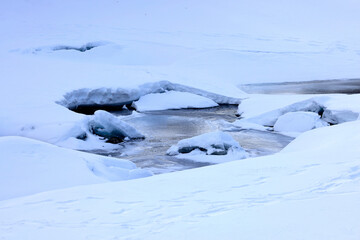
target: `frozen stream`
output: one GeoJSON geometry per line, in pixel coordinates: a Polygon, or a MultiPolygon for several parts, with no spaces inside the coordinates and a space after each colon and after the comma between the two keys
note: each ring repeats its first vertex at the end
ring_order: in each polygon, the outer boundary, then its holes
{"type": "MultiPolygon", "coordinates": [[[[236,114],[237,106],[233,105],[224,105],[218,107],[206,109],[192,109],[170,110],[146,112],[125,117],[123,120],[129,123],[145,135],[146,139],[142,141],[133,141],[120,144],[118,150],[111,152],[95,152],[97,153],[121,158],[130,160],[135,163],[138,167],[148,169],[156,174],[181,170],[209,165],[211,163],[201,163],[169,156],[165,154],[167,149],[172,145],[183,139],[218,130],[226,131],[228,123],[236,120],[236,114]]],[[[260,156],[274,153],[279,151],[287,145],[293,138],[270,132],[264,132],[252,130],[238,130],[227,131],[253,156],[260,156]]],[[[125,112],[112,112],[116,115],[121,115],[125,112]]]]}

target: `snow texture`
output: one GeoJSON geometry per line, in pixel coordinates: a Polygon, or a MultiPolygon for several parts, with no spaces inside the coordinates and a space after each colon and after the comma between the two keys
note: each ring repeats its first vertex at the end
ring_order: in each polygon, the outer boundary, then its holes
{"type": "Polygon", "coordinates": [[[309,97],[247,95],[238,88],[238,84],[359,78],[360,74],[360,3],[354,0],[250,1],[147,1],[143,0],[125,1],[39,1],[18,0],[2,2],[3,10],[0,15],[1,42],[0,47],[0,68],[2,83],[0,90],[0,136],[5,136],[0,139],[0,193],[5,198],[24,196],[0,201],[0,239],[50,239],[54,240],[75,239],[250,239],[297,239],[358,240],[360,236],[360,166],[359,162],[360,122],[360,95],[333,95],[304,101],[309,97]],[[82,105],[120,105],[135,101],[145,95],[167,91],[188,92],[211,99],[217,103],[241,103],[239,110],[246,121],[265,126],[273,126],[281,115],[296,111],[321,113],[324,120],[337,125],[304,132],[278,154],[128,181],[105,183],[110,179],[133,177],[137,171],[131,163],[56,147],[45,142],[70,148],[85,148],[110,147],[90,133],[85,141],[76,138],[88,130],[88,118],[69,110],[82,105]],[[107,42],[107,44],[91,48],[87,43],[107,42]],[[10,136],[23,136],[40,141],[10,136]]]}
{"type": "Polygon", "coordinates": [[[66,149],[31,139],[20,137],[0,137],[0,200],[18,197],[56,189],[72,187],[79,185],[102,183],[112,181],[126,180],[136,178],[149,176],[152,174],[145,170],[137,169],[135,165],[130,161],[107,157],[66,149]]]}
{"type": "Polygon", "coordinates": [[[194,108],[206,108],[218,106],[218,104],[212,100],[208,98],[186,92],[168,91],[169,92],[150,94],[143,96],[137,101],[133,103],[133,105],[137,111],[144,111],[161,110],[171,109],[194,108]]]}
{"type": "Polygon", "coordinates": [[[224,132],[216,131],[218,132],[213,132],[207,133],[197,136],[179,141],[176,145],[171,146],[167,151],[167,155],[176,155],[180,154],[189,153],[195,150],[201,150],[195,153],[206,153],[206,155],[225,155],[229,152],[245,152],[243,148],[232,138],[232,136],[224,132]]]}

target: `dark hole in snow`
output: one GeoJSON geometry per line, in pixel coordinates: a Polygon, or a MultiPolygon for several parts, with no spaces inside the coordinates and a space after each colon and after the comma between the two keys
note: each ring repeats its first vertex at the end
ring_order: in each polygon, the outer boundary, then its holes
{"type": "Polygon", "coordinates": [[[111,137],[106,140],[107,143],[117,144],[123,142],[124,142],[124,138],[116,137],[111,137]]]}
{"type": "Polygon", "coordinates": [[[198,149],[203,152],[204,152],[208,151],[204,148],[196,146],[188,146],[190,147],[185,147],[179,148],[178,152],[184,154],[189,153],[196,149],[198,149]]]}
{"type": "Polygon", "coordinates": [[[53,51],[68,50],[75,50],[80,52],[84,52],[100,46],[105,44],[101,43],[88,43],[79,47],[75,46],[66,45],[62,45],[56,46],[52,48],[53,51]]]}

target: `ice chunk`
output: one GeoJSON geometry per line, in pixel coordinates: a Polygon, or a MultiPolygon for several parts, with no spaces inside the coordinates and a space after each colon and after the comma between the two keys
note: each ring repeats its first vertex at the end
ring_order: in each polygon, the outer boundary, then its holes
{"type": "Polygon", "coordinates": [[[226,155],[229,150],[234,151],[245,151],[239,144],[239,143],[234,140],[230,134],[219,131],[207,133],[197,136],[179,141],[177,144],[170,147],[167,152],[168,155],[176,155],[180,154],[189,153],[195,150],[199,152],[199,150],[207,155],[226,155]]]}
{"type": "Polygon", "coordinates": [[[143,135],[133,127],[126,123],[121,120],[110,113],[102,110],[99,110],[95,112],[92,120],[89,121],[89,128],[91,132],[102,137],[109,139],[119,139],[121,140],[127,137],[131,139],[144,138],[144,135],[143,135]]]}
{"type": "Polygon", "coordinates": [[[300,133],[308,131],[315,128],[326,126],[328,126],[328,123],[319,118],[321,116],[313,112],[306,112],[300,111],[298,112],[290,112],[283,115],[279,117],[274,126],[274,130],[276,131],[283,132],[293,132],[300,133]]]}
{"type": "Polygon", "coordinates": [[[170,109],[193,108],[205,108],[218,106],[218,104],[212,100],[208,98],[187,92],[169,91],[162,93],[155,93],[146,95],[140,98],[138,101],[134,102],[134,107],[139,111],[163,110],[170,109]]]}

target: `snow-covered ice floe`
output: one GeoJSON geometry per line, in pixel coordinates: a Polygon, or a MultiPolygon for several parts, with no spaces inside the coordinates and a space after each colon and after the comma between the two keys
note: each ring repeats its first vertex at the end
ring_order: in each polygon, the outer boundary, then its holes
{"type": "Polygon", "coordinates": [[[143,135],[133,127],[116,117],[112,114],[102,110],[99,110],[95,112],[93,117],[90,117],[89,123],[89,127],[90,131],[99,136],[104,137],[108,139],[114,138],[118,138],[122,140],[126,138],[131,139],[137,139],[144,138],[144,135],[143,135]]]}
{"type": "Polygon", "coordinates": [[[244,149],[240,146],[238,142],[233,139],[232,136],[224,132],[219,131],[215,132],[206,133],[201,135],[186,139],[180,140],[177,144],[172,146],[167,150],[167,154],[172,156],[177,155],[181,158],[186,158],[198,161],[207,162],[223,162],[230,159],[241,159],[247,157],[247,154],[244,149]],[[218,159],[214,158],[214,156],[211,158],[205,155],[217,155],[218,159]],[[219,158],[219,154],[220,156],[227,155],[227,157],[223,158],[219,158]]]}
{"type": "Polygon", "coordinates": [[[186,92],[170,91],[162,93],[155,93],[142,96],[139,100],[134,102],[133,105],[136,109],[138,111],[164,110],[169,109],[195,108],[205,108],[219,106],[216,102],[211,99],[198,95],[186,92]]]}
{"type": "MultiPolygon", "coordinates": [[[[138,100],[143,96],[154,93],[164,93],[167,91],[185,92],[195,94],[210,99],[219,104],[239,104],[242,99],[229,97],[213,93],[199,89],[179,84],[168,82],[170,81],[159,81],[161,82],[147,83],[132,89],[121,88],[113,89],[108,88],[90,89],[80,89],[69,92],[64,95],[64,99],[57,102],[60,104],[70,109],[76,110],[77,108],[82,107],[98,105],[117,106],[129,105],[138,100]]],[[[193,99],[198,101],[200,99],[193,99]]]]}
{"type": "Polygon", "coordinates": [[[150,176],[150,172],[136,168],[135,164],[127,160],[118,159],[71,150],[62,148],[46,143],[22,137],[0,137],[0,200],[38,193],[51,190],[89,184],[102,183],[110,181],[118,181],[150,176]]]}
{"type": "MultiPolygon", "coordinates": [[[[271,104],[267,103],[264,104],[268,104],[267,108],[260,108],[264,112],[258,111],[256,116],[256,109],[250,115],[248,114],[242,119],[238,120],[233,123],[233,126],[246,129],[267,130],[273,126],[275,131],[299,133],[319,127],[327,126],[330,124],[337,124],[357,120],[360,114],[360,109],[357,103],[360,101],[360,94],[350,95],[335,95],[319,96],[314,97],[301,101],[295,102],[289,105],[279,108],[275,108],[280,105],[284,105],[288,101],[294,101],[294,99],[286,100],[287,96],[278,97],[277,95],[274,99],[283,99],[282,104],[275,101],[271,104]]],[[[243,113],[244,109],[256,108],[257,104],[258,102],[250,98],[248,102],[245,99],[239,106],[239,113],[243,113]]],[[[268,96],[263,97],[256,94],[254,98],[264,99],[262,98],[272,98],[268,96]]],[[[295,96],[295,99],[305,98],[303,94],[302,96],[295,96]]]]}
{"type": "Polygon", "coordinates": [[[112,149],[117,147],[107,143],[117,143],[133,139],[143,139],[146,137],[137,130],[134,127],[123,121],[118,117],[106,111],[102,110],[97,110],[94,115],[88,116],[84,116],[83,119],[78,122],[64,135],[62,140],[57,143],[57,145],[70,148],[83,150],[98,149],[103,148],[112,149]]]}

